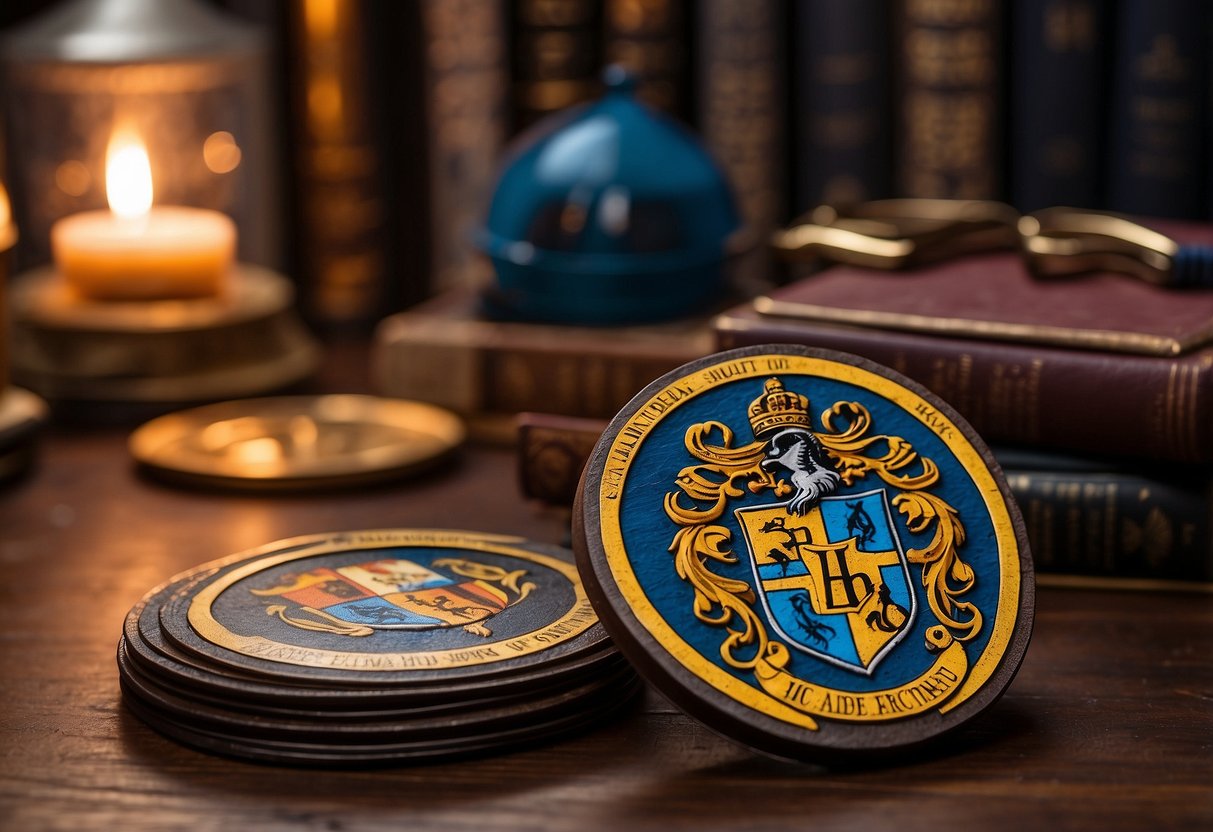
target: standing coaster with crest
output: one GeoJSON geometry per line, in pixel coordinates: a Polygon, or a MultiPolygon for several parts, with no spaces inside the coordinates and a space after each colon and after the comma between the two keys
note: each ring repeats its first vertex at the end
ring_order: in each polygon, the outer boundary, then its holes
{"type": "Polygon", "coordinates": [[[957,728],[991,705],[1009,685],[1028,646],[1034,609],[1033,572],[1021,516],[988,450],[965,420],[928,391],[887,368],[853,356],[783,344],[728,351],[687,365],[648,385],[610,424],[587,464],[574,514],[577,559],[592,602],[618,646],[654,685],[707,726],[756,749],[786,758],[828,761],[914,746],[957,728]]]}

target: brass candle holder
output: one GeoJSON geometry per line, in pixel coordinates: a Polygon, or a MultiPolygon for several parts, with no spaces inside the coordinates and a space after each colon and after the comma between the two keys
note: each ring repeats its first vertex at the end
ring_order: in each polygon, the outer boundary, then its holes
{"type": "Polygon", "coordinates": [[[285,276],[265,268],[239,262],[234,267],[225,293],[212,297],[161,300],[107,301],[87,299],[74,292],[51,267],[22,274],[12,285],[12,369],[15,380],[55,402],[113,402],[173,406],[260,394],[284,388],[308,376],[318,364],[319,348],[293,311],[294,288],[285,276]]]}

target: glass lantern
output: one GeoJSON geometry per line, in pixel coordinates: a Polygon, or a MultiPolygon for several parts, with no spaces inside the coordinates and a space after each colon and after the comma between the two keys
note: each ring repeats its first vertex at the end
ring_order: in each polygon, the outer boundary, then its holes
{"type": "Polygon", "coordinates": [[[141,136],[151,163],[154,203],[215,209],[232,217],[239,230],[239,259],[274,267],[279,259],[274,161],[269,156],[272,115],[268,99],[268,52],[260,30],[195,0],[71,0],[9,33],[0,48],[3,65],[11,195],[14,215],[23,232],[17,256],[22,269],[50,260],[49,231],[56,220],[81,211],[106,207],[105,168],[107,146],[115,132],[133,132],[141,136]]]}

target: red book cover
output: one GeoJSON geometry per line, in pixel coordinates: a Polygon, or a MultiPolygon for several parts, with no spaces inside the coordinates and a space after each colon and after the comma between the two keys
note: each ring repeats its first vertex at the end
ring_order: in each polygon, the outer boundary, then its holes
{"type": "MultiPolygon", "coordinates": [[[[1108,455],[1153,457],[1189,461],[1213,461],[1213,410],[1210,377],[1213,366],[1213,291],[1167,291],[1122,275],[1103,273],[1065,279],[1033,280],[1015,253],[999,253],[970,257],[907,272],[884,272],[841,266],[773,292],[716,319],[718,345],[722,348],[768,342],[800,343],[854,353],[893,367],[927,386],[954,406],[989,440],[1108,455]]],[[[1213,243],[1213,230],[1203,227],[1187,241],[1213,243]]]]}

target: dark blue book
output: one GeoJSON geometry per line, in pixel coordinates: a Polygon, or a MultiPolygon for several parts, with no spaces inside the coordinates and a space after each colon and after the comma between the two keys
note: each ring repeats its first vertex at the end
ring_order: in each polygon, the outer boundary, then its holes
{"type": "Polygon", "coordinates": [[[1005,199],[1005,85],[1006,79],[1007,1],[957,2],[953,0],[898,0],[891,4],[894,17],[894,67],[896,112],[895,181],[898,196],[925,198],[980,199],[1005,199]]]}
{"type": "Polygon", "coordinates": [[[1112,4],[1107,0],[1020,0],[1012,5],[1011,142],[1011,202],[1025,213],[1054,205],[1094,208],[1101,206],[1101,179],[1106,119],[1105,110],[1112,4]]]}
{"type": "Polygon", "coordinates": [[[795,172],[794,209],[798,214],[824,202],[850,202],[890,196],[892,192],[892,116],[890,94],[890,22],[886,0],[803,0],[793,4],[792,85],[792,167],[795,172]]]}
{"type": "Polygon", "coordinates": [[[1206,195],[1208,155],[1210,11],[1213,7],[1207,0],[1123,0],[1119,10],[1115,54],[1115,77],[1111,107],[1110,154],[1108,162],[1109,206],[1115,210],[1136,214],[1183,218],[1203,217],[1208,204],[1206,195]]]}

